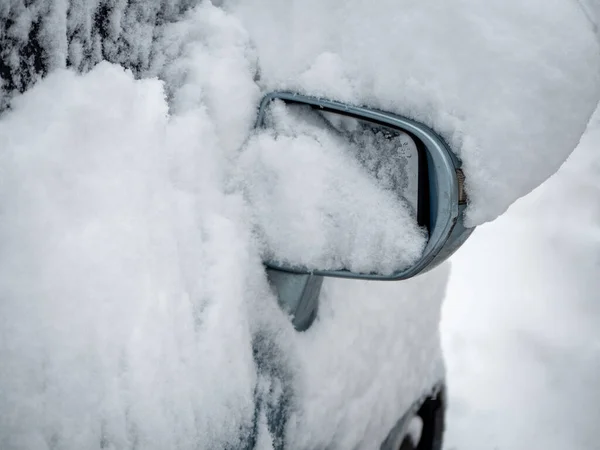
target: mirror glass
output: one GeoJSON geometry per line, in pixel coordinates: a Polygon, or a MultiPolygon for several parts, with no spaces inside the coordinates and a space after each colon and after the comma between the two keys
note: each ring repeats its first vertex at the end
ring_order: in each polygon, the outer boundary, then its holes
{"type": "Polygon", "coordinates": [[[265,110],[264,127],[257,129],[240,156],[240,174],[238,180],[250,206],[249,213],[264,259],[278,265],[315,270],[347,270],[357,273],[374,273],[385,275],[407,268],[419,258],[427,240],[427,231],[416,222],[419,191],[419,156],[416,142],[405,132],[368,121],[306,105],[273,100],[265,110]]]}
{"type": "Polygon", "coordinates": [[[335,113],[321,111],[306,105],[288,105],[288,109],[304,108],[308,112],[321,117],[325,126],[343,142],[346,149],[350,155],[354,156],[373,177],[375,182],[382,188],[393,192],[409,204],[414,215],[416,214],[418,202],[418,155],[416,143],[407,133],[360,119],[335,113]]]}

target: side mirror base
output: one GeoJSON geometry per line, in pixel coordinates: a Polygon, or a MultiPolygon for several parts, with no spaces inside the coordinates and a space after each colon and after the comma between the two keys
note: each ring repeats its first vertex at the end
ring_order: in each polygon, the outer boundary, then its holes
{"type": "Polygon", "coordinates": [[[290,315],[292,323],[297,331],[305,331],[311,326],[317,316],[319,300],[323,277],[312,273],[302,274],[288,272],[275,269],[267,268],[267,274],[270,284],[274,288],[278,298],[278,302],[283,311],[290,315]]]}

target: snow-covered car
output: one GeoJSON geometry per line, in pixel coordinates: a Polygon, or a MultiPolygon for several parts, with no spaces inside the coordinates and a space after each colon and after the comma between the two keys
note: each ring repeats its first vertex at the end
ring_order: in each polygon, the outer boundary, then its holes
{"type": "MultiPolygon", "coordinates": [[[[382,281],[405,280],[432,269],[448,258],[464,241],[473,229],[464,228],[463,219],[467,202],[460,162],[441,137],[424,124],[398,115],[327,99],[286,92],[272,92],[256,105],[255,129],[243,144],[238,166],[239,189],[247,199],[255,219],[255,230],[268,249],[264,255],[268,280],[281,308],[298,333],[308,331],[317,316],[322,284],[325,277],[382,281]],[[308,182],[305,174],[324,171],[321,177],[308,182]],[[290,213],[287,203],[299,200],[298,209],[290,213]],[[293,184],[298,175],[305,180],[300,184],[293,184]],[[294,162],[297,152],[304,154],[294,162]],[[364,218],[356,220],[358,210],[364,218]]],[[[275,448],[282,448],[289,439],[285,434],[294,415],[290,413],[298,387],[287,377],[291,369],[287,360],[276,352],[272,338],[262,338],[260,330],[253,338],[253,358],[259,374],[269,380],[271,388],[263,392],[257,385],[254,396],[253,431],[240,434],[239,448],[259,448],[259,418],[265,414],[267,430],[275,448]]],[[[418,448],[424,450],[441,450],[445,405],[443,378],[437,378],[403,402],[407,405],[398,416],[387,419],[393,426],[381,444],[381,449],[418,448]]],[[[28,91],[35,80],[48,71],[49,53],[41,36],[33,29],[22,47],[15,44],[12,56],[24,63],[15,71],[3,66],[3,88],[17,111],[30,94],[15,98],[15,91],[28,91]]],[[[103,57],[133,68],[123,49],[103,57]]],[[[94,16],[96,26],[107,22],[109,10],[99,9],[94,16]]],[[[96,227],[108,227],[103,218],[97,217],[96,227]]],[[[70,49],[77,45],[77,36],[70,36],[70,49]]],[[[109,39],[103,33],[105,49],[109,39]]]]}
{"type": "Polygon", "coordinates": [[[407,1],[323,0],[76,0],[16,0],[0,5],[0,299],[0,448],[5,449],[282,449],[440,449],[446,401],[445,372],[438,325],[450,267],[442,262],[464,241],[472,228],[493,219],[555,171],[576,144],[600,94],[600,62],[594,32],[577,2],[536,0],[407,1]]]}
{"type": "MultiPolygon", "coordinates": [[[[463,221],[467,200],[464,191],[464,180],[459,161],[443,140],[425,125],[397,115],[320,98],[285,92],[274,92],[265,96],[258,109],[257,132],[248,142],[246,151],[253,168],[264,164],[267,168],[260,173],[264,181],[254,180],[248,184],[250,203],[259,207],[259,228],[270,248],[267,273],[281,307],[289,316],[297,332],[307,332],[317,315],[323,277],[385,281],[405,280],[431,270],[444,261],[466,240],[474,229],[465,227],[463,221]],[[350,180],[368,195],[366,202],[376,204],[376,215],[370,216],[368,204],[361,206],[361,212],[369,217],[368,226],[356,235],[348,253],[341,250],[332,253],[329,247],[335,234],[357,229],[350,217],[356,212],[355,207],[344,208],[344,200],[339,194],[350,180]],[[335,172],[355,171],[339,184],[333,183],[333,193],[328,192],[328,184],[320,184],[314,189],[306,179],[298,187],[290,170],[305,178],[307,172],[317,171],[330,165],[335,172]],[[274,146],[278,153],[295,153],[294,146],[302,140],[300,159],[313,151],[319,152],[317,159],[310,159],[308,164],[288,164],[289,170],[278,171],[277,159],[269,149],[274,146]],[[288,245],[288,239],[297,239],[304,231],[321,236],[326,245],[321,255],[316,248],[299,249],[288,245]],[[413,251],[402,237],[417,235],[424,242],[413,251]],[[281,211],[302,196],[293,217],[281,211]],[[400,234],[386,233],[388,223],[394,223],[400,234]],[[316,227],[309,219],[320,211],[316,227]],[[331,149],[339,146],[342,151],[331,155],[331,149]],[[333,164],[323,158],[323,153],[333,160],[333,164]]],[[[439,379],[411,402],[381,445],[382,449],[413,449],[441,450],[445,408],[444,379],[439,379]]],[[[278,399],[269,406],[276,410],[266,416],[273,436],[283,435],[285,428],[287,399],[278,399]]],[[[258,364],[273,367],[274,361],[264,362],[270,351],[254,353],[258,364]]],[[[350,193],[349,200],[361,204],[361,196],[350,193]]],[[[290,162],[295,158],[285,155],[283,161],[290,162]]],[[[299,238],[304,246],[311,238],[299,238]]],[[[327,180],[335,179],[335,174],[328,173],[327,180]]]]}

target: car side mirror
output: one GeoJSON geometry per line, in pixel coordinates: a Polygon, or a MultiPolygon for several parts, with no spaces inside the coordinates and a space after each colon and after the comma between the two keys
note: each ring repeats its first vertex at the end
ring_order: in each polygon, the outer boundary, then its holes
{"type": "MultiPolygon", "coordinates": [[[[462,245],[474,229],[464,227],[463,218],[467,204],[461,163],[442,138],[426,125],[399,115],[325,99],[286,92],[273,92],[264,97],[259,107],[255,133],[270,133],[270,139],[280,144],[280,151],[286,152],[285,138],[296,138],[304,133],[311,134],[313,141],[307,140],[305,145],[338,145],[361,165],[364,172],[368,172],[382,200],[375,199],[384,219],[397,220],[398,233],[420,230],[423,241],[418,253],[413,255],[414,246],[407,251],[398,242],[402,240],[402,235],[363,226],[368,238],[377,242],[382,254],[395,265],[377,266],[377,250],[371,252],[374,266],[354,264],[352,259],[310,259],[299,253],[297,257],[292,250],[297,247],[284,245],[294,238],[286,235],[287,241],[269,253],[265,262],[271,282],[277,289],[282,307],[295,317],[300,310],[307,311],[295,324],[304,323],[300,328],[306,328],[317,307],[307,307],[307,302],[316,303],[318,296],[322,277],[332,277],[374,280],[404,280],[432,269],[444,261],[462,245]],[[392,212],[383,214],[388,205],[392,212]],[[409,222],[406,215],[412,215],[409,222]],[[390,248],[398,251],[390,253],[390,248]]],[[[270,201],[267,206],[302,209],[303,192],[295,193],[286,199],[285,192],[276,192],[278,201],[270,201]]],[[[336,233],[353,233],[333,212],[322,208],[317,223],[336,224],[336,233]]],[[[304,231],[302,210],[291,225],[304,231]]],[[[262,229],[269,243],[271,223],[265,223],[262,229]]],[[[341,195],[343,182],[333,189],[333,195],[341,195]]],[[[273,192],[280,188],[274,180],[267,189],[273,192]]],[[[347,178],[345,184],[358,182],[359,175],[354,178],[347,178]]],[[[288,161],[283,167],[285,171],[294,170],[288,161]]],[[[361,239],[361,235],[355,233],[354,242],[361,239]]],[[[279,230],[287,224],[278,223],[276,228],[279,230]]],[[[287,174],[274,174],[274,179],[287,174]]],[[[393,223],[384,228],[393,229],[393,223]]],[[[346,202],[351,193],[344,196],[346,202]]]]}

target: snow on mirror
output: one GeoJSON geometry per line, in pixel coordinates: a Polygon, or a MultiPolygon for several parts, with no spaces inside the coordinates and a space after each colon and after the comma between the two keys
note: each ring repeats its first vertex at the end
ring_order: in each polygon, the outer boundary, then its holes
{"type": "Polygon", "coordinates": [[[248,199],[257,236],[262,246],[264,260],[274,264],[313,270],[346,270],[357,273],[373,273],[388,275],[411,266],[420,258],[427,240],[427,232],[417,221],[419,159],[416,144],[410,136],[402,131],[346,115],[324,111],[308,105],[271,101],[264,115],[264,122],[248,142],[242,154],[240,164],[244,192],[248,199]]]}

